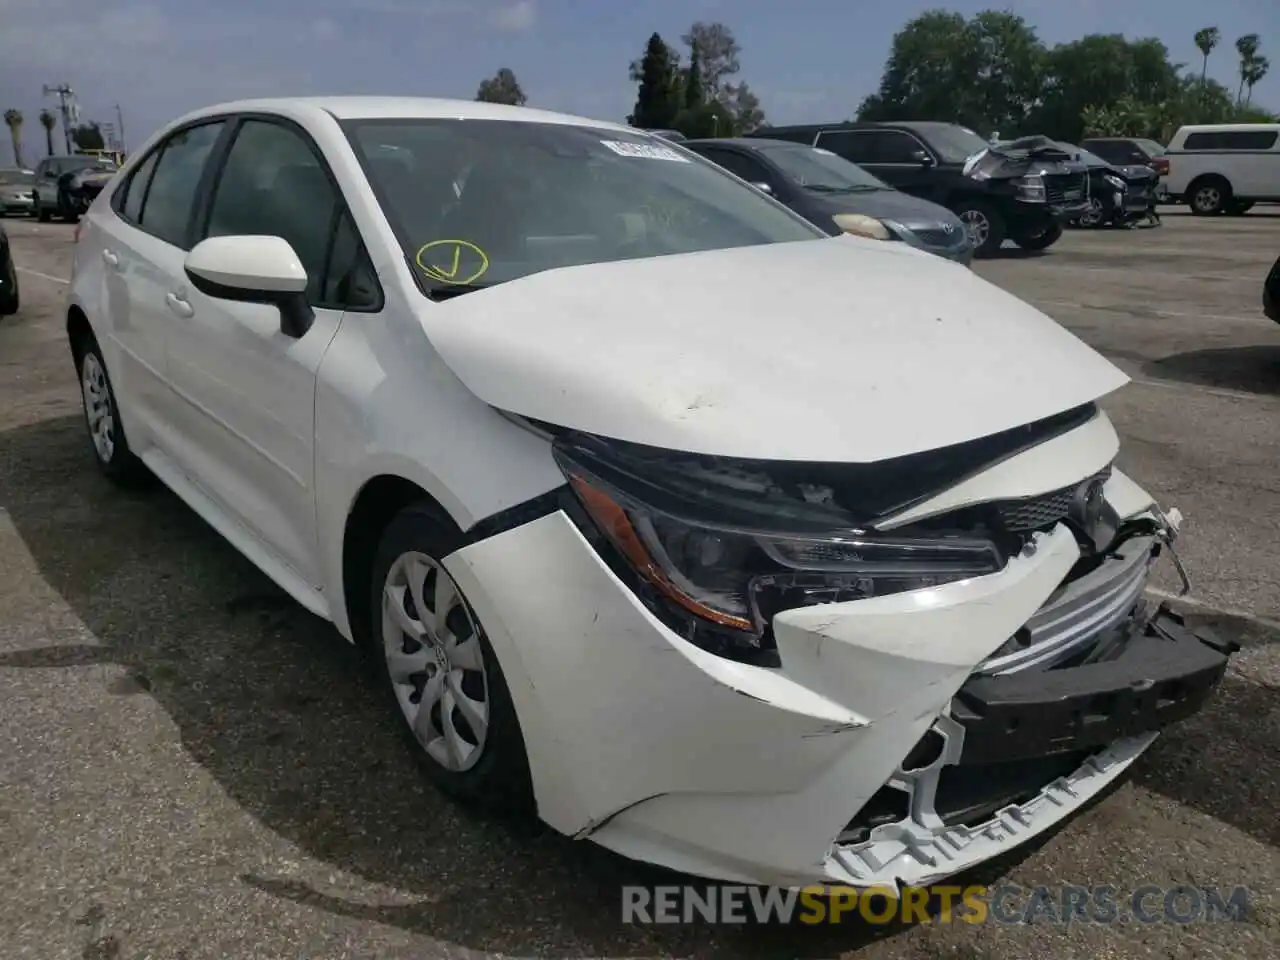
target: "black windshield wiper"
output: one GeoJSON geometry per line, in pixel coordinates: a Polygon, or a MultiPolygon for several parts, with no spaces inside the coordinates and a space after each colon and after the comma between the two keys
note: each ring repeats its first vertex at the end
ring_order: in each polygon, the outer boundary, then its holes
{"type": "Polygon", "coordinates": [[[460,285],[438,287],[427,291],[427,296],[436,302],[452,299],[467,293],[488,288],[494,284],[468,284],[460,285]]]}

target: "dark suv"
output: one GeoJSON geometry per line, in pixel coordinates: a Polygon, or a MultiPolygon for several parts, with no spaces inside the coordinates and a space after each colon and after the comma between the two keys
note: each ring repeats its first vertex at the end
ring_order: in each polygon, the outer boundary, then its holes
{"type": "Polygon", "coordinates": [[[967,226],[978,256],[991,256],[1007,238],[1027,250],[1045,250],[1062,236],[1063,224],[1088,208],[1088,177],[1085,168],[1062,151],[1045,145],[1042,137],[997,149],[968,128],[952,123],[913,121],[886,123],[842,123],[771,128],[758,131],[751,136],[798,141],[821,147],[852,161],[898,189],[950,208],[967,226]]]}
{"type": "Polygon", "coordinates": [[[119,168],[115,162],[107,158],[90,155],[67,155],[63,156],[49,156],[39,161],[35,171],[34,196],[34,214],[43,222],[47,222],[55,215],[68,222],[76,222],[119,168]]]}

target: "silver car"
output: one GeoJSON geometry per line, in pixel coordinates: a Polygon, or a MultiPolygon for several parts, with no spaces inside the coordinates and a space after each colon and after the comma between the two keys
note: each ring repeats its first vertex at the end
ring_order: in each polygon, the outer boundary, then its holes
{"type": "Polygon", "coordinates": [[[0,169],[0,215],[30,215],[34,209],[34,188],[35,176],[33,171],[21,168],[0,169]]]}

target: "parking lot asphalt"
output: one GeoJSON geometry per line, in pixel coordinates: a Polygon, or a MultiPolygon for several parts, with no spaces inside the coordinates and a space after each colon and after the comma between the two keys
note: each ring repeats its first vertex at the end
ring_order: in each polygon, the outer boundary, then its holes
{"type": "MultiPolygon", "coordinates": [[[[1121,466],[1187,517],[1180,549],[1194,582],[1190,614],[1246,645],[1210,707],[1156,742],[1125,785],[1058,833],[972,880],[1020,885],[1107,884],[1124,895],[1147,884],[1251,888],[1249,919],[1233,923],[1079,924],[771,927],[629,926],[620,922],[620,884],[677,881],[547,831],[475,818],[437,796],[411,765],[348,647],[330,628],[306,615],[163,488],[124,496],[99,478],[89,456],[61,315],[73,228],[7,220],[24,303],[20,314],[0,320],[0,897],[0,955],[9,960],[198,960],[204,958],[682,957],[988,960],[1276,957],[1280,932],[1280,327],[1260,315],[1261,280],[1280,250],[1280,206],[1209,221],[1171,213],[1159,229],[1071,233],[1043,256],[1009,255],[977,266],[978,273],[1045,310],[1121,366],[1133,381],[1104,403],[1122,437],[1121,466]]],[[[1160,588],[1174,590],[1178,580],[1162,569],[1160,588]]]]}

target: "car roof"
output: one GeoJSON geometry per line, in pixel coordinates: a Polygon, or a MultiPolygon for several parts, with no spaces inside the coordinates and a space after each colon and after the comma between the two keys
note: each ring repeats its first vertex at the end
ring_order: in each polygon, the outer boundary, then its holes
{"type": "Polygon", "coordinates": [[[1179,128],[1175,136],[1199,132],[1247,132],[1280,130],[1280,124],[1272,122],[1265,122],[1247,123],[1228,123],[1185,125],[1179,128]]]}
{"type": "Polygon", "coordinates": [[[416,97],[364,96],[333,96],[329,97],[296,97],[241,100],[215,104],[190,113],[176,121],[174,125],[216,114],[261,112],[270,113],[307,109],[325,112],[339,120],[418,119],[499,120],[513,122],[534,122],[584,126],[634,133],[646,132],[619,124],[550,111],[468,100],[416,97]]]}
{"type": "Polygon", "coordinates": [[[766,149],[780,145],[784,147],[789,144],[798,147],[803,147],[808,145],[785,141],[778,141],[765,138],[757,138],[739,137],[729,138],[701,138],[685,140],[682,145],[723,145],[738,146],[750,149],[766,149]]]}

